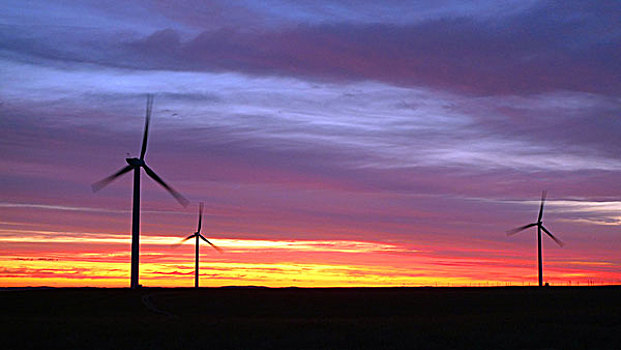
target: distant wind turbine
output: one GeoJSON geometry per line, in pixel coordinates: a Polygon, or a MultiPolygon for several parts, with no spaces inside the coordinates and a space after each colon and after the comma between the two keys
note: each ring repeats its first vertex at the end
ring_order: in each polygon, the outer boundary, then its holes
{"type": "Polygon", "coordinates": [[[192,238],[196,238],[195,245],[195,288],[199,288],[199,238],[203,240],[210,245],[219,252],[222,253],[221,249],[212,243],[207,239],[200,233],[202,224],[203,204],[202,201],[199,205],[199,217],[198,222],[197,231],[191,235],[185,238],[177,244],[179,245],[188,240],[192,238]]]}
{"type": "Polygon", "coordinates": [[[93,184],[92,188],[94,192],[98,191],[120,176],[134,169],[133,196],[132,225],[131,267],[131,277],[130,288],[139,288],[139,245],[140,223],[140,169],[144,167],[145,173],[162,186],[184,207],[188,206],[188,201],[180,194],[163,181],[152,169],[148,167],[144,159],[146,152],[149,127],[153,102],[153,96],[148,94],[147,99],[145,125],[140,158],[125,158],[128,165],[112,175],[100,181],[93,184]]]}
{"type": "Polygon", "coordinates": [[[543,279],[542,256],[542,247],[541,232],[542,230],[553,240],[561,247],[565,244],[553,235],[553,234],[544,227],[542,220],[544,204],[546,198],[547,192],[543,190],[542,194],[539,212],[537,222],[525,225],[506,232],[508,236],[512,235],[531,227],[537,226],[538,248],[538,282],[540,287],[543,286],[543,279]]]}

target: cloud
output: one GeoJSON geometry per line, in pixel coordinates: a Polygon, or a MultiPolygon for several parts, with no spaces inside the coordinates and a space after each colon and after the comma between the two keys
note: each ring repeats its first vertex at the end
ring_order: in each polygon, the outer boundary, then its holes
{"type": "Polygon", "coordinates": [[[287,76],[313,80],[346,81],[361,81],[372,80],[400,86],[424,86],[478,95],[505,94],[528,94],[565,90],[615,95],[620,92],[618,79],[621,31],[610,13],[619,12],[618,6],[608,2],[586,5],[571,2],[557,3],[552,2],[530,7],[509,16],[493,17],[462,16],[432,17],[397,25],[388,22],[370,23],[355,21],[312,21],[295,26],[261,27],[252,31],[243,30],[241,25],[207,29],[189,39],[178,29],[162,28],[145,37],[142,33],[120,36],[112,30],[92,32],[76,28],[29,29],[25,35],[23,27],[11,26],[5,32],[5,51],[18,55],[56,61],[89,63],[140,70],[153,70],[233,72],[263,76],[287,76]]]}
{"type": "Polygon", "coordinates": [[[212,153],[231,159],[252,157],[275,166],[324,169],[405,168],[417,166],[445,167],[478,165],[482,170],[498,168],[571,171],[580,169],[614,171],[620,166],[615,156],[621,148],[621,144],[615,136],[620,126],[614,122],[615,111],[621,107],[619,100],[599,95],[575,93],[554,93],[529,96],[471,97],[418,88],[401,88],[377,83],[321,84],[286,78],[250,78],[242,75],[174,72],[124,73],[121,86],[116,82],[122,71],[115,70],[67,72],[60,70],[15,64],[7,66],[22,76],[32,76],[32,80],[13,82],[11,90],[1,91],[10,99],[4,108],[11,113],[6,130],[23,138],[20,144],[27,145],[36,138],[28,135],[38,132],[38,124],[16,116],[37,113],[59,125],[58,137],[49,134],[36,136],[54,140],[59,147],[69,146],[72,138],[77,142],[88,138],[90,148],[104,146],[106,131],[92,129],[101,120],[111,120],[104,127],[115,133],[124,132],[127,136],[119,138],[126,150],[137,149],[137,144],[127,132],[139,135],[142,122],[136,117],[130,119],[121,116],[142,114],[143,97],[135,92],[150,87],[159,92],[156,107],[157,118],[154,132],[167,128],[176,134],[175,138],[154,136],[161,142],[184,144],[184,152],[194,152],[188,145],[210,149],[212,153]],[[47,88],[49,83],[58,80],[76,81],[58,92],[47,88]],[[37,95],[41,88],[48,91],[44,98],[37,95]],[[66,126],[73,130],[66,136],[66,126]]]}

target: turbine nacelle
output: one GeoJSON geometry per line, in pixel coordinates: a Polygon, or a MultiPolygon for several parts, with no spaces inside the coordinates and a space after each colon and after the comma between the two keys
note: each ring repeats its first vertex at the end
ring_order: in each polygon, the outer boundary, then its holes
{"type": "Polygon", "coordinates": [[[134,167],[143,167],[147,164],[144,161],[144,160],[137,158],[133,157],[135,158],[126,158],[126,162],[130,165],[134,167]]]}

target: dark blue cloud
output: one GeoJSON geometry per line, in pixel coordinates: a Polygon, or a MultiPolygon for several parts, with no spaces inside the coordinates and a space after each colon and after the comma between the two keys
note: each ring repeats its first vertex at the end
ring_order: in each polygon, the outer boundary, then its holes
{"type": "Polygon", "coordinates": [[[163,29],[144,37],[115,35],[113,27],[107,32],[93,33],[80,28],[29,29],[25,35],[19,27],[4,28],[5,50],[22,56],[60,61],[89,62],[103,65],[143,70],[153,69],[191,71],[241,72],[246,74],[290,76],[338,81],[375,80],[403,86],[424,86],[481,95],[500,94],[527,94],[558,90],[566,90],[618,95],[621,88],[621,27],[613,14],[621,12],[621,5],[614,2],[583,3],[579,2],[546,2],[513,15],[496,18],[456,17],[419,21],[409,24],[336,23],[332,22],[288,26],[245,29],[243,23],[209,30],[190,38],[177,30],[163,29]]]}

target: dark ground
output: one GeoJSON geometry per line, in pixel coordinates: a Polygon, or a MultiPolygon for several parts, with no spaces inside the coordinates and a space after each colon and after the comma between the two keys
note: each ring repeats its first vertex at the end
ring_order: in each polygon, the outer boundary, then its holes
{"type": "Polygon", "coordinates": [[[126,289],[61,289],[0,291],[0,347],[4,349],[35,349],[58,348],[83,349],[283,349],[387,349],[398,348],[415,349],[621,349],[621,287],[554,287],[539,289],[532,287],[508,287],[504,288],[400,288],[280,289],[243,288],[168,289],[148,288],[134,291],[126,289]],[[148,309],[147,303],[157,310],[148,309]]]}

